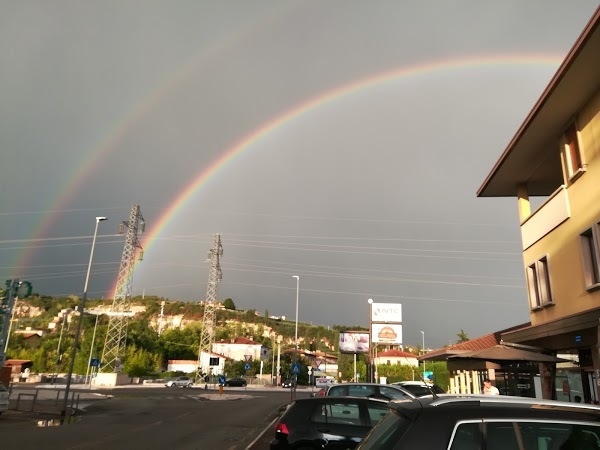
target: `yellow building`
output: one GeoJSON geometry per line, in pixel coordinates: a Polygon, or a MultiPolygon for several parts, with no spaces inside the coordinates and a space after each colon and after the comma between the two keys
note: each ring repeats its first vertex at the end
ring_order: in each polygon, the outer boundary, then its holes
{"type": "Polygon", "coordinates": [[[540,368],[544,398],[570,398],[579,395],[586,401],[598,401],[600,380],[600,225],[600,7],[592,18],[541,96],[478,191],[478,197],[517,197],[530,311],[530,326],[503,334],[504,341],[548,349],[571,358],[574,362],[558,368],[551,366],[540,368]]]}

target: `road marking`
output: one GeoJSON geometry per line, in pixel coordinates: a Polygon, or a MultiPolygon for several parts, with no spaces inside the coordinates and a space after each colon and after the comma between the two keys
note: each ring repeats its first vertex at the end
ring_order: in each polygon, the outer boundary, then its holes
{"type": "Polygon", "coordinates": [[[269,430],[270,430],[277,420],[279,420],[279,416],[278,416],[273,419],[273,421],[269,423],[265,429],[243,450],[250,450],[253,445],[269,430]]]}

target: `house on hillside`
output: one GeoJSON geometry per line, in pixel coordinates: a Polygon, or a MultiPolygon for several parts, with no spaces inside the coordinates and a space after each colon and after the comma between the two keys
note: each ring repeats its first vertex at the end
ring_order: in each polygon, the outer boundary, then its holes
{"type": "MultiPolygon", "coordinates": [[[[202,367],[208,368],[207,373],[215,375],[224,373],[224,368],[226,357],[219,354],[202,352],[200,360],[201,360],[202,367]]],[[[170,372],[180,372],[188,374],[193,374],[194,377],[198,367],[198,360],[168,360],[167,371],[170,372]]]]}
{"type": "Polygon", "coordinates": [[[586,403],[600,401],[600,228],[600,8],[598,8],[535,105],[476,193],[480,197],[515,197],[518,210],[522,243],[522,252],[526,277],[530,323],[525,327],[503,333],[502,340],[571,356],[570,367],[539,363],[543,398],[556,398],[557,390],[580,391],[586,403]]]}
{"type": "Polygon", "coordinates": [[[396,349],[393,349],[384,351],[378,353],[374,359],[375,365],[397,365],[395,364],[408,365],[416,367],[420,366],[416,355],[396,349]]]}
{"type": "Polygon", "coordinates": [[[32,349],[37,348],[40,346],[43,334],[43,330],[32,330],[31,327],[27,327],[27,329],[23,330],[17,330],[13,332],[16,334],[22,336],[26,344],[32,349]]]}

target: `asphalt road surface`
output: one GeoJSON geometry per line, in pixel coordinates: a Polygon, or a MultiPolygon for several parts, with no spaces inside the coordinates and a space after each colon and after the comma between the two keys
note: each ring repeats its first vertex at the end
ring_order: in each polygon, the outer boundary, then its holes
{"type": "MultiPolygon", "coordinates": [[[[35,427],[30,421],[14,420],[10,413],[0,417],[0,448],[53,449],[188,449],[224,450],[255,450],[268,449],[268,442],[273,436],[272,428],[260,435],[278,415],[282,407],[290,401],[289,390],[258,390],[228,388],[222,397],[215,391],[206,391],[201,388],[184,389],[138,388],[122,388],[110,391],[102,390],[102,394],[109,394],[114,397],[104,400],[82,402],[85,411],[77,415],[75,424],[49,427],[35,427]]],[[[306,397],[309,393],[299,393],[298,397],[306,397]]]]}

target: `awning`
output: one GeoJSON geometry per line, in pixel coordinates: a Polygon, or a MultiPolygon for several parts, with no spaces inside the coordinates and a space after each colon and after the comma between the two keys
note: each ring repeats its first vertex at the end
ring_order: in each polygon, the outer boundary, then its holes
{"type": "Polygon", "coordinates": [[[520,349],[503,345],[497,345],[490,348],[480,350],[461,353],[460,355],[455,355],[448,358],[449,361],[454,361],[462,359],[479,360],[501,363],[516,362],[568,362],[568,360],[551,355],[527,350],[520,349]]]}

